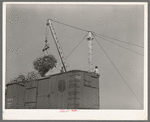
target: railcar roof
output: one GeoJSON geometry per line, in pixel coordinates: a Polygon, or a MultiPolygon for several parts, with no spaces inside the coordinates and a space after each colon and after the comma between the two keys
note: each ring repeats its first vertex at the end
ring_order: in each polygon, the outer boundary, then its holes
{"type": "MultiPolygon", "coordinates": [[[[93,72],[91,72],[80,70],[71,70],[66,72],[60,73],[59,73],[51,75],[37,79],[37,80],[31,80],[33,81],[37,81],[42,79],[46,79],[51,77],[52,76],[60,75],[63,74],[73,72],[83,72],[88,73],[92,75],[93,73],[93,77],[94,76],[93,72]]],[[[6,86],[10,85],[15,84],[23,85],[24,82],[30,82],[31,81],[27,81],[21,82],[23,81],[19,82],[14,83],[16,82],[12,83],[7,83],[6,86]]]]}

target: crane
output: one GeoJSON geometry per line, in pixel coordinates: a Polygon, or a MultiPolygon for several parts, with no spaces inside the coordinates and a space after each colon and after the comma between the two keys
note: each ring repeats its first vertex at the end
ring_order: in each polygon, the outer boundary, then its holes
{"type": "Polygon", "coordinates": [[[48,19],[46,24],[49,28],[50,30],[55,43],[59,56],[61,60],[61,62],[63,66],[65,72],[67,72],[67,68],[65,60],[60,46],[59,43],[58,39],[57,41],[56,33],[54,31],[54,27],[53,29],[52,23],[50,19],[48,19]]]}

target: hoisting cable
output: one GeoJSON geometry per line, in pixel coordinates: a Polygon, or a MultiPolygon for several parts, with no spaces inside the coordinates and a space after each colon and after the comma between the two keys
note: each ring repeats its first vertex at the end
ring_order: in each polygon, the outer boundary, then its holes
{"type": "Polygon", "coordinates": [[[45,40],[47,40],[47,25],[46,27],[46,31],[45,36],[45,40]]]}
{"type": "Polygon", "coordinates": [[[42,51],[44,52],[44,56],[45,56],[45,52],[47,52],[47,56],[48,54],[47,49],[49,49],[49,46],[47,38],[47,26],[46,26],[45,39],[45,45],[42,51]]]}
{"type": "MultiPolygon", "coordinates": [[[[84,37],[74,48],[65,58],[65,59],[69,57],[76,48],[81,44],[88,34],[88,32],[84,37]]],[[[62,63],[60,63],[56,66],[58,66],[62,63]]],[[[57,69],[55,69],[51,72],[53,72],[57,69]]]]}
{"type": "MultiPolygon", "coordinates": [[[[46,34],[47,42],[48,42],[48,31],[50,31],[48,30],[47,24],[46,27],[47,29],[46,32],[47,34],[46,34]]],[[[50,54],[51,51],[50,51],[50,46],[48,46],[48,50],[46,50],[50,54]],[[49,50],[49,51],[48,51],[49,50]]],[[[49,44],[48,44],[49,45],[49,44]]]]}
{"type": "Polygon", "coordinates": [[[137,52],[125,47],[115,43],[104,38],[94,34],[92,34],[98,37],[111,43],[121,47],[125,49],[133,52],[142,56],[145,56],[142,54],[137,52]]]}
{"type": "Polygon", "coordinates": [[[123,80],[131,91],[140,104],[143,108],[143,105],[142,104],[136,96],[132,89],[130,87],[127,83],[126,81],[121,74],[114,64],[111,60],[108,55],[103,48],[99,42],[96,38],[94,34],[92,34],[95,39],[100,47],[107,57],[114,67],[123,80]]]}
{"type": "Polygon", "coordinates": [[[139,45],[134,44],[122,41],[114,38],[110,37],[97,33],[96,32],[87,30],[73,26],[60,22],[50,19],[52,21],[63,25],[77,29],[82,31],[95,33],[95,35],[100,35],[114,40],[124,43],[135,46],[142,48],[145,48],[139,45]]]}

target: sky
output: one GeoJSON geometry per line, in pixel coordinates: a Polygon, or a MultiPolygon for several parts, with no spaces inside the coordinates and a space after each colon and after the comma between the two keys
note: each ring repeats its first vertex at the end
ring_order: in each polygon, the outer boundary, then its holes
{"type": "MultiPolygon", "coordinates": [[[[98,44],[94,38],[93,43],[93,65],[98,66],[100,73],[99,84],[100,92],[100,109],[141,109],[142,107],[139,102],[139,101],[143,104],[144,62],[144,58],[145,57],[131,51],[125,49],[117,45],[120,45],[124,47],[137,52],[144,55],[144,48],[142,48],[127,44],[126,43],[132,43],[144,47],[144,5],[85,5],[76,5],[54,4],[56,5],[48,4],[27,4],[29,5],[23,4],[10,4],[6,6],[6,83],[20,74],[24,74],[34,70],[32,62],[37,58],[44,55],[42,51],[45,44],[46,25],[47,19],[50,19],[80,28],[91,31],[119,40],[126,42],[125,44],[105,37],[102,38],[108,39],[105,40],[96,36],[97,41],[101,44],[106,53],[106,54],[103,51],[98,44]],[[118,44],[116,45],[107,41],[108,40],[118,44]],[[130,89],[130,87],[136,96],[137,97],[134,96],[130,89]],[[112,65],[111,61],[113,62],[117,69],[112,65]],[[126,80],[126,84],[122,78],[122,77],[126,80]],[[109,59],[106,55],[107,54],[109,57],[109,59]],[[118,70],[120,74],[116,71],[118,70]],[[120,73],[122,76],[121,78],[120,73]]],[[[64,53],[65,57],[69,54],[80,41],[84,38],[87,33],[83,31],[68,27],[55,22],[52,22],[56,35],[64,53]]],[[[82,70],[87,71],[89,70],[88,57],[88,43],[85,38],[83,41],[70,56],[67,57],[67,61],[69,66],[69,70],[82,70]]],[[[50,46],[49,54],[53,54],[57,59],[59,64],[60,62],[54,41],[51,34],[48,29],[48,42],[50,46]]],[[[59,72],[59,70],[54,70],[54,74],[59,72]]],[[[46,74],[50,75],[51,71],[46,74]]]]}

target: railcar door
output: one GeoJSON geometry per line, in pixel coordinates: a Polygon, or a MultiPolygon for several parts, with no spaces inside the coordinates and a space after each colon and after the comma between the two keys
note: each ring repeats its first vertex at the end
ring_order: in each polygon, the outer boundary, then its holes
{"type": "Polygon", "coordinates": [[[38,81],[38,87],[37,91],[38,89],[37,100],[37,109],[48,109],[49,107],[49,103],[50,105],[49,100],[50,96],[49,92],[50,94],[50,84],[49,80],[50,82],[49,78],[44,78],[46,79],[42,79],[38,81]]]}

